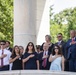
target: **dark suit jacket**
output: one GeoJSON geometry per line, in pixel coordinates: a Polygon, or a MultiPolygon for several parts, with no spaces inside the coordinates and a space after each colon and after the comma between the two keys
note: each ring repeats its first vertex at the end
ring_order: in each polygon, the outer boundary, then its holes
{"type": "MultiPolygon", "coordinates": [[[[69,44],[72,42],[72,39],[69,39],[66,44],[67,55],[67,59],[76,59],[76,44],[71,44],[73,45],[69,44]]],[[[75,40],[76,42],[76,37],[75,40]]]]}
{"type": "MultiPolygon", "coordinates": [[[[65,58],[66,51],[65,48],[66,42],[65,42],[62,40],[60,44],[62,50],[62,54],[64,55],[65,58]]],[[[57,43],[54,43],[58,45],[58,41],[57,43]]]]}
{"type": "Polygon", "coordinates": [[[47,64],[45,68],[43,68],[42,64],[43,60],[43,58],[42,60],[43,54],[45,52],[41,52],[39,55],[39,59],[40,69],[44,70],[42,69],[47,70],[49,70],[50,66],[49,58],[50,54],[50,52],[48,52],[47,64]]]}
{"type": "MultiPolygon", "coordinates": [[[[51,54],[54,46],[53,42],[52,44],[49,48],[48,50],[51,54]]],[[[41,46],[40,50],[44,50],[43,49],[44,42],[41,46]]]]}
{"type": "Polygon", "coordinates": [[[12,52],[12,48],[9,47],[8,49],[11,53],[12,52]]]}

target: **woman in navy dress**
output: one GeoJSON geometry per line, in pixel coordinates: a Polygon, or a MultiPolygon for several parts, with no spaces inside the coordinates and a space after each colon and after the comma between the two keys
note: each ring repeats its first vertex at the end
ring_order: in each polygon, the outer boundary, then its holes
{"type": "Polygon", "coordinates": [[[39,64],[38,55],[35,51],[34,44],[31,42],[29,42],[27,46],[23,57],[24,69],[29,70],[27,69],[32,70],[39,69],[39,64]]]}

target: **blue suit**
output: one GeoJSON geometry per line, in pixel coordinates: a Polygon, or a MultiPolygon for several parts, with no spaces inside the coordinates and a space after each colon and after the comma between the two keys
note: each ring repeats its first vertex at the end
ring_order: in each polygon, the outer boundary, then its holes
{"type": "MultiPolygon", "coordinates": [[[[69,61],[69,71],[71,71],[76,72],[76,44],[71,44],[72,40],[73,39],[69,39],[66,44],[67,56],[66,56],[69,61]]],[[[75,40],[73,41],[76,41],[76,37],[75,40]]]]}

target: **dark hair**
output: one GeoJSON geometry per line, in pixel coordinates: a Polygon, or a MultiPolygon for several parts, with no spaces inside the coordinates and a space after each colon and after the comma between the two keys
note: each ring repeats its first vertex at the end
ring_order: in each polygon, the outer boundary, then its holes
{"type": "Polygon", "coordinates": [[[19,46],[19,48],[24,49],[24,47],[23,46],[19,46]]]}
{"type": "MultiPolygon", "coordinates": [[[[18,47],[18,50],[19,48],[18,44],[17,46],[16,44],[13,48],[11,57],[14,58],[15,55],[16,57],[15,48],[18,47]]],[[[19,50],[19,54],[20,54],[20,50],[19,50]]]]}
{"type": "Polygon", "coordinates": [[[58,54],[62,55],[62,51],[59,45],[55,44],[53,50],[52,51],[52,55],[55,55],[55,45],[58,49],[58,54]]]}
{"type": "Polygon", "coordinates": [[[62,33],[58,33],[58,35],[62,35],[62,33]]]}
{"type": "Polygon", "coordinates": [[[32,50],[32,52],[35,52],[35,48],[33,42],[29,42],[27,45],[26,50],[25,48],[25,52],[28,52],[29,49],[28,48],[29,44],[31,43],[33,47],[32,50]]]}
{"type": "Polygon", "coordinates": [[[5,41],[9,43],[7,44],[10,44],[10,41],[5,41]]]}
{"type": "Polygon", "coordinates": [[[40,49],[41,46],[40,45],[36,45],[36,49],[40,49]]]}
{"type": "Polygon", "coordinates": [[[0,43],[2,42],[6,44],[6,41],[5,40],[1,40],[0,43]]]}

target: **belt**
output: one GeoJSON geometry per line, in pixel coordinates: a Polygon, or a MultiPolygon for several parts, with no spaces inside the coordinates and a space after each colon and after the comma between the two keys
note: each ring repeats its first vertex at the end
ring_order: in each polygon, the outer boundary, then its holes
{"type": "Polygon", "coordinates": [[[2,68],[10,65],[3,65],[5,66],[0,66],[0,68],[2,68]]]}

